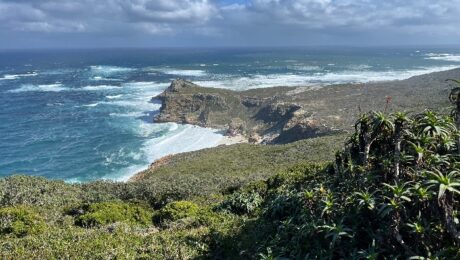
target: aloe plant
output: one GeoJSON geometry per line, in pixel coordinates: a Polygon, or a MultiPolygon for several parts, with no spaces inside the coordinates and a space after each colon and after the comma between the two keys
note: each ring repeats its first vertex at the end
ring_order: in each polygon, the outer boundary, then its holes
{"type": "Polygon", "coordinates": [[[400,171],[401,148],[401,144],[403,140],[403,131],[407,122],[411,119],[408,118],[407,113],[402,112],[398,112],[393,115],[394,121],[394,165],[395,179],[397,180],[399,179],[400,171]]]}
{"type": "Polygon", "coordinates": [[[456,187],[460,187],[459,171],[453,170],[447,173],[444,173],[437,169],[433,169],[433,171],[426,171],[426,173],[431,178],[426,183],[431,187],[435,187],[438,191],[438,202],[444,212],[444,215],[446,228],[453,238],[460,244],[460,232],[456,228],[456,224],[454,218],[454,209],[453,205],[454,201],[454,194],[460,195],[460,190],[456,187]]]}

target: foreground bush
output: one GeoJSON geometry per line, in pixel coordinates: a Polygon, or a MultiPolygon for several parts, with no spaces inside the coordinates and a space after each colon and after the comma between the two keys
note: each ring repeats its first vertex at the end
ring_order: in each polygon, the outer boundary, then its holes
{"type": "MultiPolygon", "coordinates": [[[[215,256],[220,258],[253,257],[300,259],[308,258],[350,259],[386,259],[403,258],[422,259],[430,257],[444,259],[460,259],[460,231],[458,210],[460,205],[460,159],[458,155],[459,147],[457,141],[459,133],[452,117],[439,115],[430,110],[413,117],[399,113],[392,115],[374,112],[364,115],[358,120],[355,134],[351,137],[343,151],[339,152],[335,163],[323,167],[301,165],[267,180],[267,190],[263,202],[259,203],[256,217],[245,223],[238,232],[231,234],[220,243],[230,247],[215,256]],[[232,245],[232,241],[242,241],[232,245]]],[[[229,205],[236,204],[242,209],[254,208],[254,200],[247,196],[252,194],[243,189],[229,197],[229,205]]]]}
{"type": "Polygon", "coordinates": [[[45,225],[43,219],[34,211],[24,206],[16,206],[10,207],[0,208],[0,235],[11,234],[17,236],[25,236],[31,234],[36,234],[41,232],[45,229],[45,225]]]}
{"type": "Polygon", "coordinates": [[[158,223],[159,222],[176,221],[181,219],[193,217],[197,217],[200,211],[200,207],[196,204],[192,202],[188,201],[177,201],[175,202],[171,202],[161,209],[155,217],[158,223]]]}
{"type": "Polygon", "coordinates": [[[100,226],[118,222],[124,222],[132,224],[149,225],[152,220],[152,212],[148,208],[131,203],[119,202],[103,202],[99,203],[96,203],[85,205],[80,209],[76,210],[78,211],[82,210],[84,213],[76,217],[76,223],[81,226],[88,227],[100,226]]]}

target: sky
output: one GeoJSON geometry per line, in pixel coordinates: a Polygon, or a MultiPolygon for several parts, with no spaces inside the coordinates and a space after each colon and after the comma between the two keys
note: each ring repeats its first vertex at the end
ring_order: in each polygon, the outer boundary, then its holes
{"type": "Polygon", "coordinates": [[[417,45],[431,45],[460,44],[460,0],[0,0],[0,49],[35,48],[162,47],[198,47],[303,46],[341,45],[348,46],[417,45]]]}

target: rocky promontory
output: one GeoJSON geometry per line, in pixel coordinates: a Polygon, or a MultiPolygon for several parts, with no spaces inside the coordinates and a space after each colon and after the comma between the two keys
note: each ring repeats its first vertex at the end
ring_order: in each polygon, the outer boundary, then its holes
{"type": "Polygon", "coordinates": [[[331,134],[337,131],[315,119],[310,112],[303,110],[301,105],[294,102],[290,102],[277,96],[262,96],[254,92],[239,92],[222,89],[201,87],[188,81],[180,79],[173,81],[166,90],[155,98],[160,100],[162,104],[159,115],[155,118],[155,122],[172,122],[192,124],[207,127],[225,129],[228,135],[244,135],[253,143],[284,143],[312,137],[331,134]]]}
{"type": "Polygon", "coordinates": [[[157,122],[173,122],[190,124],[221,129],[225,129],[228,135],[243,135],[252,143],[287,143],[302,139],[333,134],[339,132],[345,132],[351,129],[357,116],[362,112],[376,110],[418,112],[426,108],[432,108],[436,110],[447,109],[448,103],[445,98],[452,86],[445,79],[452,78],[460,78],[460,68],[456,69],[417,76],[405,80],[357,84],[349,84],[324,86],[279,87],[254,89],[243,91],[233,91],[225,89],[202,87],[188,81],[181,79],[174,80],[168,88],[154,99],[159,99],[162,104],[159,115],[153,120],[157,122]]]}

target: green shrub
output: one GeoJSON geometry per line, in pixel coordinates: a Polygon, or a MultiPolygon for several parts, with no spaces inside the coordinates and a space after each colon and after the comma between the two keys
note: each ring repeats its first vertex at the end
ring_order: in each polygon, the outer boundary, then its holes
{"type": "Polygon", "coordinates": [[[83,214],[79,215],[76,219],[76,224],[82,226],[86,227],[99,226],[113,223],[118,222],[124,222],[132,224],[148,225],[152,219],[152,212],[148,208],[135,204],[131,203],[117,202],[111,201],[113,202],[105,202],[89,204],[82,207],[83,214]]]}
{"type": "Polygon", "coordinates": [[[67,184],[63,181],[55,180],[49,180],[42,177],[38,177],[18,175],[0,179],[0,206],[28,205],[40,207],[47,206],[57,207],[80,202],[85,195],[83,194],[78,185],[67,184]]]}
{"type": "Polygon", "coordinates": [[[221,209],[227,210],[235,214],[251,214],[261,205],[263,201],[263,197],[256,192],[242,192],[240,193],[238,192],[231,195],[224,201],[222,203],[218,208],[221,209]]]}
{"type": "Polygon", "coordinates": [[[159,222],[175,221],[186,218],[197,217],[200,211],[200,207],[196,204],[192,202],[188,201],[175,201],[177,202],[172,202],[168,204],[160,210],[156,216],[156,221],[159,222]]]}
{"type": "Polygon", "coordinates": [[[16,236],[25,236],[29,234],[36,234],[41,232],[44,230],[45,226],[43,219],[34,211],[24,206],[16,206],[14,207],[10,207],[0,208],[0,234],[12,234],[16,236]]]}

